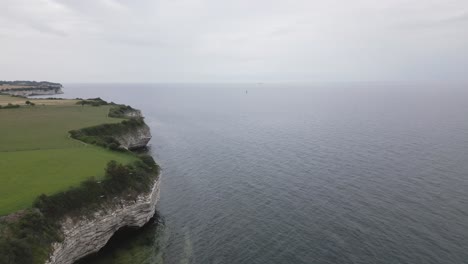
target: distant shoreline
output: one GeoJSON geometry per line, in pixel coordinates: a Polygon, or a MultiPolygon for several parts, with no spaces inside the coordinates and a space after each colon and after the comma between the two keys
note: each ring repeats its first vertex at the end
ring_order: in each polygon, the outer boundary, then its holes
{"type": "Polygon", "coordinates": [[[62,87],[63,89],[63,85],[59,83],[48,82],[44,81],[39,82],[33,81],[0,81],[0,93],[5,94],[17,96],[21,96],[28,97],[26,96],[44,95],[48,95],[63,94],[62,87]]]}

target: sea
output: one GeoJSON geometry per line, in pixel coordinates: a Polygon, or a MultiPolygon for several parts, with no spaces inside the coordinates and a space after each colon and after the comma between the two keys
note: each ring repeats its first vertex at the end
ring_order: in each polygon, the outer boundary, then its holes
{"type": "Polygon", "coordinates": [[[141,230],[126,229],[119,232],[103,250],[82,262],[93,264],[160,264],[213,264],[218,263],[273,264],[294,263],[366,264],[370,263],[415,264],[468,263],[468,84],[456,83],[161,83],[93,84],[65,83],[63,98],[101,98],[141,109],[153,135],[149,150],[162,168],[161,196],[154,219],[141,230]]]}

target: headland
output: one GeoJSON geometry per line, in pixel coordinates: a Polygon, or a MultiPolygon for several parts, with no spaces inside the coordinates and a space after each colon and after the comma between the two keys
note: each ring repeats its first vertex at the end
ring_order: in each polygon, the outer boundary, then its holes
{"type": "Polygon", "coordinates": [[[20,95],[2,94],[0,98],[0,117],[2,121],[0,153],[0,245],[1,263],[27,263],[70,264],[87,255],[95,252],[102,248],[116,231],[125,226],[141,227],[151,219],[155,213],[155,206],[159,198],[159,187],[160,169],[152,157],[132,150],[145,148],[151,138],[151,133],[140,111],[129,106],[107,102],[99,98],[85,99],[40,99],[24,98],[20,95]]]}

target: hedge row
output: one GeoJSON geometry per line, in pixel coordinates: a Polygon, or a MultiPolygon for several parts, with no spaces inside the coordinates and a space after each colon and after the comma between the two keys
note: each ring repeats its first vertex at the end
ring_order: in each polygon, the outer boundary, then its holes
{"type": "Polygon", "coordinates": [[[120,118],[125,118],[128,113],[132,111],[136,111],[135,109],[130,106],[126,105],[124,105],[116,104],[112,102],[108,103],[108,102],[98,97],[99,98],[94,98],[86,99],[76,98],[79,100],[76,104],[84,106],[85,105],[97,106],[108,105],[112,105],[112,106],[109,111],[109,117],[120,118]]]}
{"type": "Polygon", "coordinates": [[[53,90],[57,92],[60,88],[56,87],[49,87],[39,86],[35,86],[35,87],[17,88],[7,88],[2,90],[5,91],[9,92],[22,91],[27,91],[44,90],[53,90]]]}
{"type": "Polygon", "coordinates": [[[21,106],[17,104],[15,104],[7,103],[9,104],[4,106],[0,105],[0,109],[7,109],[18,108],[21,106]]]}
{"type": "Polygon", "coordinates": [[[93,98],[82,100],[84,99],[80,99],[76,104],[81,105],[101,106],[102,105],[107,105],[111,104],[102,99],[98,97],[99,98],[93,98]]]}

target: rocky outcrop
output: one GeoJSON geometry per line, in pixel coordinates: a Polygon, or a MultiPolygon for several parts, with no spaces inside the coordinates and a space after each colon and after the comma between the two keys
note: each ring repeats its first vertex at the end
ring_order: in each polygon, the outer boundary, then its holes
{"type": "Polygon", "coordinates": [[[68,218],[62,222],[63,242],[53,244],[53,250],[46,264],[71,264],[76,261],[85,256],[98,251],[104,246],[116,231],[123,227],[140,227],[147,223],[155,214],[156,204],[159,199],[159,193],[160,177],[157,177],[150,193],[141,195],[134,201],[126,201],[120,200],[104,206],[91,217],[84,219],[74,219],[68,218]]]}
{"type": "Polygon", "coordinates": [[[145,124],[143,124],[123,134],[117,135],[113,137],[120,143],[121,147],[131,150],[142,148],[146,147],[151,138],[151,135],[149,127],[145,124]]]}
{"type": "Polygon", "coordinates": [[[131,109],[133,110],[125,111],[126,112],[122,115],[125,117],[130,118],[142,118],[143,116],[140,110],[135,109],[131,109]]]}

